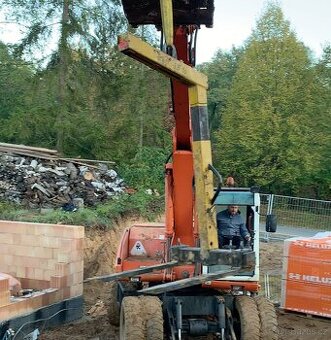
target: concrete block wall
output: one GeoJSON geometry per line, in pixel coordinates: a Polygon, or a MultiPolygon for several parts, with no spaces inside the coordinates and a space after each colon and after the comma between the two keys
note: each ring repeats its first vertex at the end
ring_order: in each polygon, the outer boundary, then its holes
{"type": "Polygon", "coordinates": [[[83,291],[83,264],[84,227],[52,224],[43,224],[7,221],[0,221],[0,272],[6,273],[15,277],[21,282],[22,288],[31,288],[37,290],[47,290],[30,298],[18,298],[8,304],[8,290],[5,281],[0,279],[0,320],[5,320],[22,313],[25,313],[62,300],[82,295],[83,291]]]}

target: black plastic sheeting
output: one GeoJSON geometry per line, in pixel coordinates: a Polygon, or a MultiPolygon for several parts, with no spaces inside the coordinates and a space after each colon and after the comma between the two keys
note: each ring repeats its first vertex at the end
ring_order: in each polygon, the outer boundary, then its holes
{"type": "Polygon", "coordinates": [[[36,329],[43,330],[54,327],[79,319],[83,316],[83,296],[79,296],[70,299],[61,301],[57,303],[44,307],[26,315],[17,317],[9,320],[0,322],[0,340],[3,339],[8,329],[11,329],[15,331],[15,340],[23,339],[24,336],[32,332],[36,329]]]}

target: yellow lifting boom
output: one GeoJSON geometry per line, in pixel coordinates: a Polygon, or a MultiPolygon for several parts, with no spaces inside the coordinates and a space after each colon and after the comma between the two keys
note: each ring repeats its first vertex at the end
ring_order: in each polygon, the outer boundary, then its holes
{"type": "Polygon", "coordinates": [[[162,21],[162,28],[165,40],[167,46],[173,46],[174,42],[174,32],[173,13],[173,9],[172,0],[160,0],[160,5],[162,21]]]}

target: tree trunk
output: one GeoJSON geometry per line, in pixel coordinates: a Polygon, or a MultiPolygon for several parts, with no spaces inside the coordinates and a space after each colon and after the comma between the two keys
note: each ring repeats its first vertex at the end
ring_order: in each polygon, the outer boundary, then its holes
{"type": "Polygon", "coordinates": [[[66,99],[67,91],[67,84],[68,62],[68,50],[67,41],[69,18],[69,10],[70,0],[64,0],[63,5],[61,25],[61,31],[59,49],[59,58],[60,62],[59,67],[59,100],[58,111],[56,120],[57,134],[56,149],[61,153],[63,153],[64,147],[64,129],[65,121],[67,110],[67,103],[66,99]]]}

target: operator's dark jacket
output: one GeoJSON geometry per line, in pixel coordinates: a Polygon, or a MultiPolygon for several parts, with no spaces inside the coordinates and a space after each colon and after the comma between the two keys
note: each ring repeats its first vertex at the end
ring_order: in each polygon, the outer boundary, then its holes
{"type": "Polygon", "coordinates": [[[240,236],[244,239],[249,233],[246,227],[240,214],[238,213],[234,215],[231,215],[228,210],[220,211],[217,215],[217,226],[219,238],[221,236],[240,236]]]}

